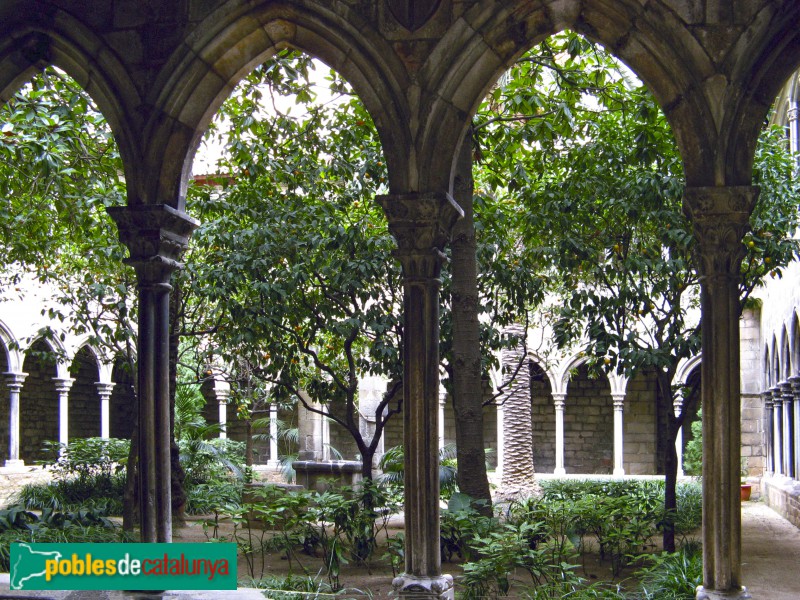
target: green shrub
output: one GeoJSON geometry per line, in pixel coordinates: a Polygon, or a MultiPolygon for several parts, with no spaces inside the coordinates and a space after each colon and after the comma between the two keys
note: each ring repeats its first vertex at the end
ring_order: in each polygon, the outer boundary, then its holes
{"type": "Polygon", "coordinates": [[[10,544],[16,542],[33,542],[37,543],[54,542],[58,543],[105,542],[135,542],[133,535],[124,531],[100,513],[87,508],[76,511],[55,511],[49,508],[44,510],[40,517],[20,506],[16,506],[0,511],[0,571],[9,572],[10,544]]]}
{"type": "Polygon", "coordinates": [[[695,598],[695,590],[702,582],[702,555],[701,546],[695,543],[686,545],[678,552],[652,555],[647,558],[651,564],[637,573],[640,581],[640,589],[637,599],[646,600],[691,600],[695,598]]]}

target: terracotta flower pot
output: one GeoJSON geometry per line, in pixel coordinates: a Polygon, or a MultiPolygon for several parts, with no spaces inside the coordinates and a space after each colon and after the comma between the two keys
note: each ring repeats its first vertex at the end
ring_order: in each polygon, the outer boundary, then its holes
{"type": "Polygon", "coordinates": [[[751,488],[752,488],[751,484],[741,483],[741,501],[749,501],[751,494],[751,488]]]}

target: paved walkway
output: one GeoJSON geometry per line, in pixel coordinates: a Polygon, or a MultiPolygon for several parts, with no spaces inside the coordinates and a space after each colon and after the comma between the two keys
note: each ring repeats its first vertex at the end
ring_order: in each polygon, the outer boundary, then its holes
{"type": "Polygon", "coordinates": [[[795,527],[762,502],[744,502],[743,506],[742,519],[742,576],[744,584],[755,600],[800,600],[800,529],[795,527]]]}

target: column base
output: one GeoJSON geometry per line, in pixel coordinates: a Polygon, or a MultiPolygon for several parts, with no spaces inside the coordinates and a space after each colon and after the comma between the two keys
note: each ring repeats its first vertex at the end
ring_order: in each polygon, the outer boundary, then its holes
{"type": "Polygon", "coordinates": [[[16,469],[20,470],[24,469],[25,465],[24,461],[18,459],[12,460],[10,459],[5,461],[4,466],[10,469],[16,469]]]}
{"type": "Polygon", "coordinates": [[[394,589],[393,596],[401,599],[414,600],[428,600],[432,599],[441,600],[454,600],[453,576],[449,575],[442,575],[438,577],[420,577],[404,574],[395,578],[392,583],[394,589]]]}
{"type": "Polygon", "coordinates": [[[559,476],[566,475],[566,471],[565,468],[555,468],[553,474],[559,476]]]}
{"type": "Polygon", "coordinates": [[[695,599],[698,600],[749,600],[753,598],[747,591],[745,587],[735,590],[724,591],[706,590],[702,585],[697,587],[695,599]]]}
{"type": "Polygon", "coordinates": [[[613,471],[612,475],[615,477],[621,477],[625,475],[625,471],[624,468],[615,468],[613,471]]]}

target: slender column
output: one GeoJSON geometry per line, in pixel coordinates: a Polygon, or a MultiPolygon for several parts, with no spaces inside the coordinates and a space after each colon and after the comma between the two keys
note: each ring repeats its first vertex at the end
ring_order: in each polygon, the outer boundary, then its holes
{"type": "Polygon", "coordinates": [[[497,456],[496,475],[502,479],[504,467],[505,443],[504,426],[505,428],[505,408],[503,404],[499,404],[497,407],[497,456]]]}
{"type": "Polygon", "coordinates": [[[800,153],[800,123],[798,119],[798,105],[797,101],[790,101],[787,113],[789,128],[789,137],[790,151],[795,154],[800,153]]]}
{"type": "Polygon", "coordinates": [[[697,591],[697,599],[750,598],[741,584],[741,514],[739,488],[740,480],[741,424],[739,337],[739,303],[738,288],[741,262],[745,251],[742,239],[749,226],[749,219],[758,191],[755,187],[688,187],[684,194],[684,210],[691,219],[697,243],[697,261],[701,284],[702,351],[703,469],[703,584],[697,591]]]}
{"type": "MultiPolygon", "coordinates": [[[[678,465],[677,476],[680,477],[684,476],[683,461],[683,425],[678,431],[675,443],[676,447],[677,465],[678,465]]],[[[682,411],[683,399],[680,394],[673,404],[674,416],[679,417],[682,411]]]]}
{"type": "Polygon", "coordinates": [[[782,469],[784,474],[788,476],[793,476],[793,461],[791,449],[793,435],[792,430],[792,415],[793,409],[792,405],[794,398],[791,383],[787,382],[781,383],[782,419],[782,469]]]}
{"type": "Polygon", "coordinates": [[[108,208],[108,212],[118,226],[121,241],[129,248],[130,258],[125,261],[135,268],[138,286],[139,320],[137,347],[138,369],[138,396],[140,527],[141,542],[172,542],[170,432],[171,420],[169,395],[170,381],[169,356],[169,302],[171,273],[183,266],[178,260],[186,248],[192,231],[199,223],[184,213],[166,205],[136,205],[138,206],[108,208]]]}
{"type": "Polygon", "coordinates": [[[771,390],[768,390],[762,393],[764,401],[764,424],[766,443],[766,470],[770,475],[774,473],[774,461],[773,448],[774,444],[773,435],[773,403],[771,390]]]}
{"type": "Polygon", "coordinates": [[[800,480],[800,376],[793,376],[788,379],[792,387],[793,396],[792,409],[793,434],[792,445],[793,467],[793,477],[800,480]]]}
{"type": "Polygon", "coordinates": [[[777,386],[772,388],[771,393],[773,408],[772,432],[773,438],[773,462],[774,474],[783,474],[783,465],[782,454],[783,450],[782,417],[783,406],[780,388],[777,386]]]}
{"type": "Polygon", "coordinates": [[[439,531],[438,427],[439,413],[439,307],[440,273],[445,257],[442,251],[449,239],[454,223],[463,213],[450,196],[444,193],[412,194],[381,196],[377,199],[386,212],[389,228],[397,243],[396,257],[402,265],[404,292],[403,396],[405,475],[405,573],[394,580],[393,585],[401,598],[454,598],[453,576],[441,574],[439,531]]]}
{"type": "Polygon", "coordinates": [[[444,414],[447,394],[444,386],[440,385],[439,394],[439,416],[438,429],[439,449],[444,448],[446,442],[445,439],[445,418],[444,414]]]}
{"type": "Polygon", "coordinates": [[[279,467],[278,444],[278,407],[276,403],[271,403],[269,409],[269,415],[270,421],[269,425],[270,437],[270,453],[267,465],[275,469],[279,467]]]}
{"type": "Polygon", "coordinates": [[[614,463],[613,476],[625,476],[624,463],[624,403],[625,393],[616,393],[612,395],[614,415],[614,463]]]}
{"type": "Polygon", "coordinates": [[[216,381],[214,389],[216,399],[218,403],[218,419],[220,427],[219,435],[219,439],[227,439],[227,424],[228,402],[230,395],[230,388],[228,384],[220,385],[224,382],[216,381]]]}
{"type": "Polygon", "coordinates": [[[562,393],[553,393],[555,412],[555,464],[554,475],[566,475],[564,459],[565,450],[564,435],[564,424],[565,404],[566,394],[562,393]]]}
{"type": "Polygon", "coordinates": [[[69,392],[75,380],[71,378],[53,378],[55,385],[55,389],[58,395],[59,413],[59,444],[66,446],[69,441],[68,429],[69,421],[69,407],[68,400],[69,392]]]}
{"type": "Polygon", "coordinates": [[[5,467],[20,467],[24,466],[24,462],[20,458],[19,450],[20,444],[20,394],[24,381],[28,374],[26,373],[12,373],[8,372],[3,374],[5,378],[5,384],[9,391],[9,447],[8,458],[5,462],[5,467]]]}
{"type": "Polygon", "coordinates": [[[110,399],[114,385],[114,383],[103,383],[99,382],[95,384],[96,386],[100,397],[101,419],[101,438],[107,439],[110,438],[110,399]]]}

